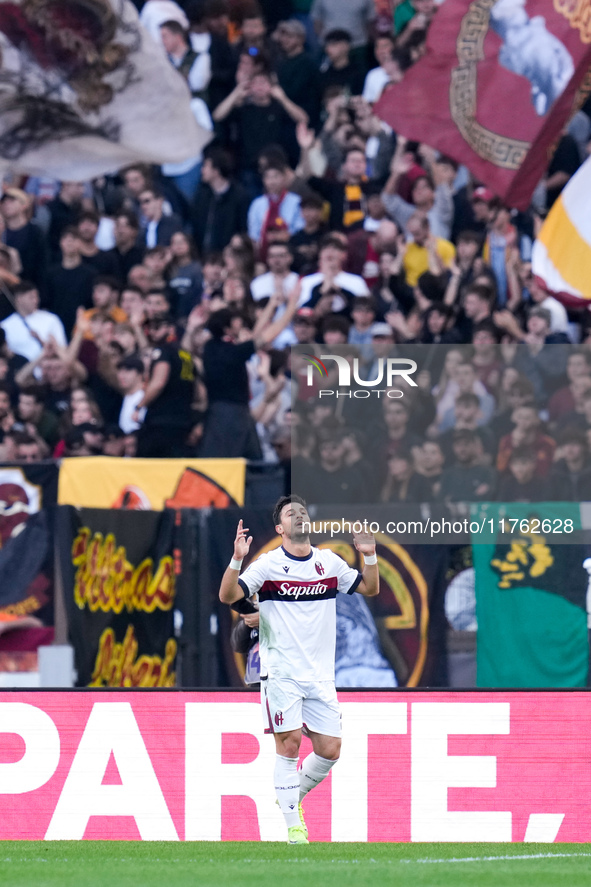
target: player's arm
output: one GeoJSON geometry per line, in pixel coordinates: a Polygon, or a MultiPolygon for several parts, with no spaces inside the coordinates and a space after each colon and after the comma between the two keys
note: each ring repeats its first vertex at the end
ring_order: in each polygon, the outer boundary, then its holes
{"type": "Polygon", "coordinates": [[[364,567],[361,574],[362,579],[354,590],[367,598],[379,595],[379,575],[377,561],[375,539],[372,534],[364,533],[354,534],[354,542],[356,549],[364,556],[364,567]]]}
{"type": "Polygon", "coordinates": [[[253,538],[252,536],[245,536],[248,532],[248,528],[243,528],[243,522],[241,518],[238,524],[236,537],[234,543],[234,552],[232,560],[223,575],[219,591],[219,595],[220,601],[227,604],[231,604],[239,600],[245,596],[243,588],[239,585],[238,580],[244,557],[248,554],[253,538]]]}

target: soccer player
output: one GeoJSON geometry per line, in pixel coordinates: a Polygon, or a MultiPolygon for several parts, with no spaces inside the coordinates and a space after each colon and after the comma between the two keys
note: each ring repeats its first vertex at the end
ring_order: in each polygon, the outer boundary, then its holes
{"type": "Polygon", "coordinates": [[[279,499],[273,513],[275,528],[282,541],[281,546],[260,556],[239,576],[244,557],[248,554],[252,540],[241,519],[238,525],[233,557],[222,579],[219,594],[221,602],[231,604],[258,593],[260,614],[261,699],[266,733],[274,733],[276,747],[275,790],[288,830],[288,843],[307,844],[308,838],[301,803],[306,794],[324,779],[339,758],[341,742],[341,716],[335,688],[336,593],[358,593],[371,598],[379,593],[379,579],[374,537],[370,534],[354,534],[354,545],[364,556],[363,572],[350,568],[343,559],[329,550],[312,547],[309,538],[310,521],[304,500],[293,494],[279,499]],[[313,752],[306,757],[298,772],[298,759],[303,727],[312,742],[313,752]]]}

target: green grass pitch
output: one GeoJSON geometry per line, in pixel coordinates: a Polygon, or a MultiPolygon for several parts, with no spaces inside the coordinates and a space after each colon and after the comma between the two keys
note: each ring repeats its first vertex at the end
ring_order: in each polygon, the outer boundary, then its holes
{"type": "Polygon", "coordinates": [[[298,847],[275,843],[75,842],[23,842],[0,842],[0,886],[5,887],[180,887],[353,887],[502,887],[586,887],[591,883],[591,844],[333,844],[321,843],[298,847]]]}

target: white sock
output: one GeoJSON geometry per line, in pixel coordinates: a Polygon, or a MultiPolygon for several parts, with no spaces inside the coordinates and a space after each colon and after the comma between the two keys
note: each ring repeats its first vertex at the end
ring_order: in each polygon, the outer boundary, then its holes
{"type": "Polygon", "coordinates": [[[308,792],[314,788],[325,779],[336,762],[335,760],[329,760],[321,757],[312,752],[303,761],[300,771],[299,801],[301,802],[308,792]]]}
{"type": "Polygon", "coordinates": [[[300,785],[297,769],[298,759],[284,757],[277,754],[274,773],[275,789],[281,810],[283,814],[288,828],[301,825],[298,808],[298,800],[300,785]]]}

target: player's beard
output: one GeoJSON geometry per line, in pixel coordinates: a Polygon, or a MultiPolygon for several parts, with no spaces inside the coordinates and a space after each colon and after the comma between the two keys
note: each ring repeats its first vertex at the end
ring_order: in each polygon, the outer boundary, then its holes
{"type": "Polygon", "coordinates": [[[289,538],[291,542],[295,544],[299,544],[309,542],[309,532],[303,530],[301,525],[297,526],[294,524],[292,524],[288,538],[289,538]]]}

